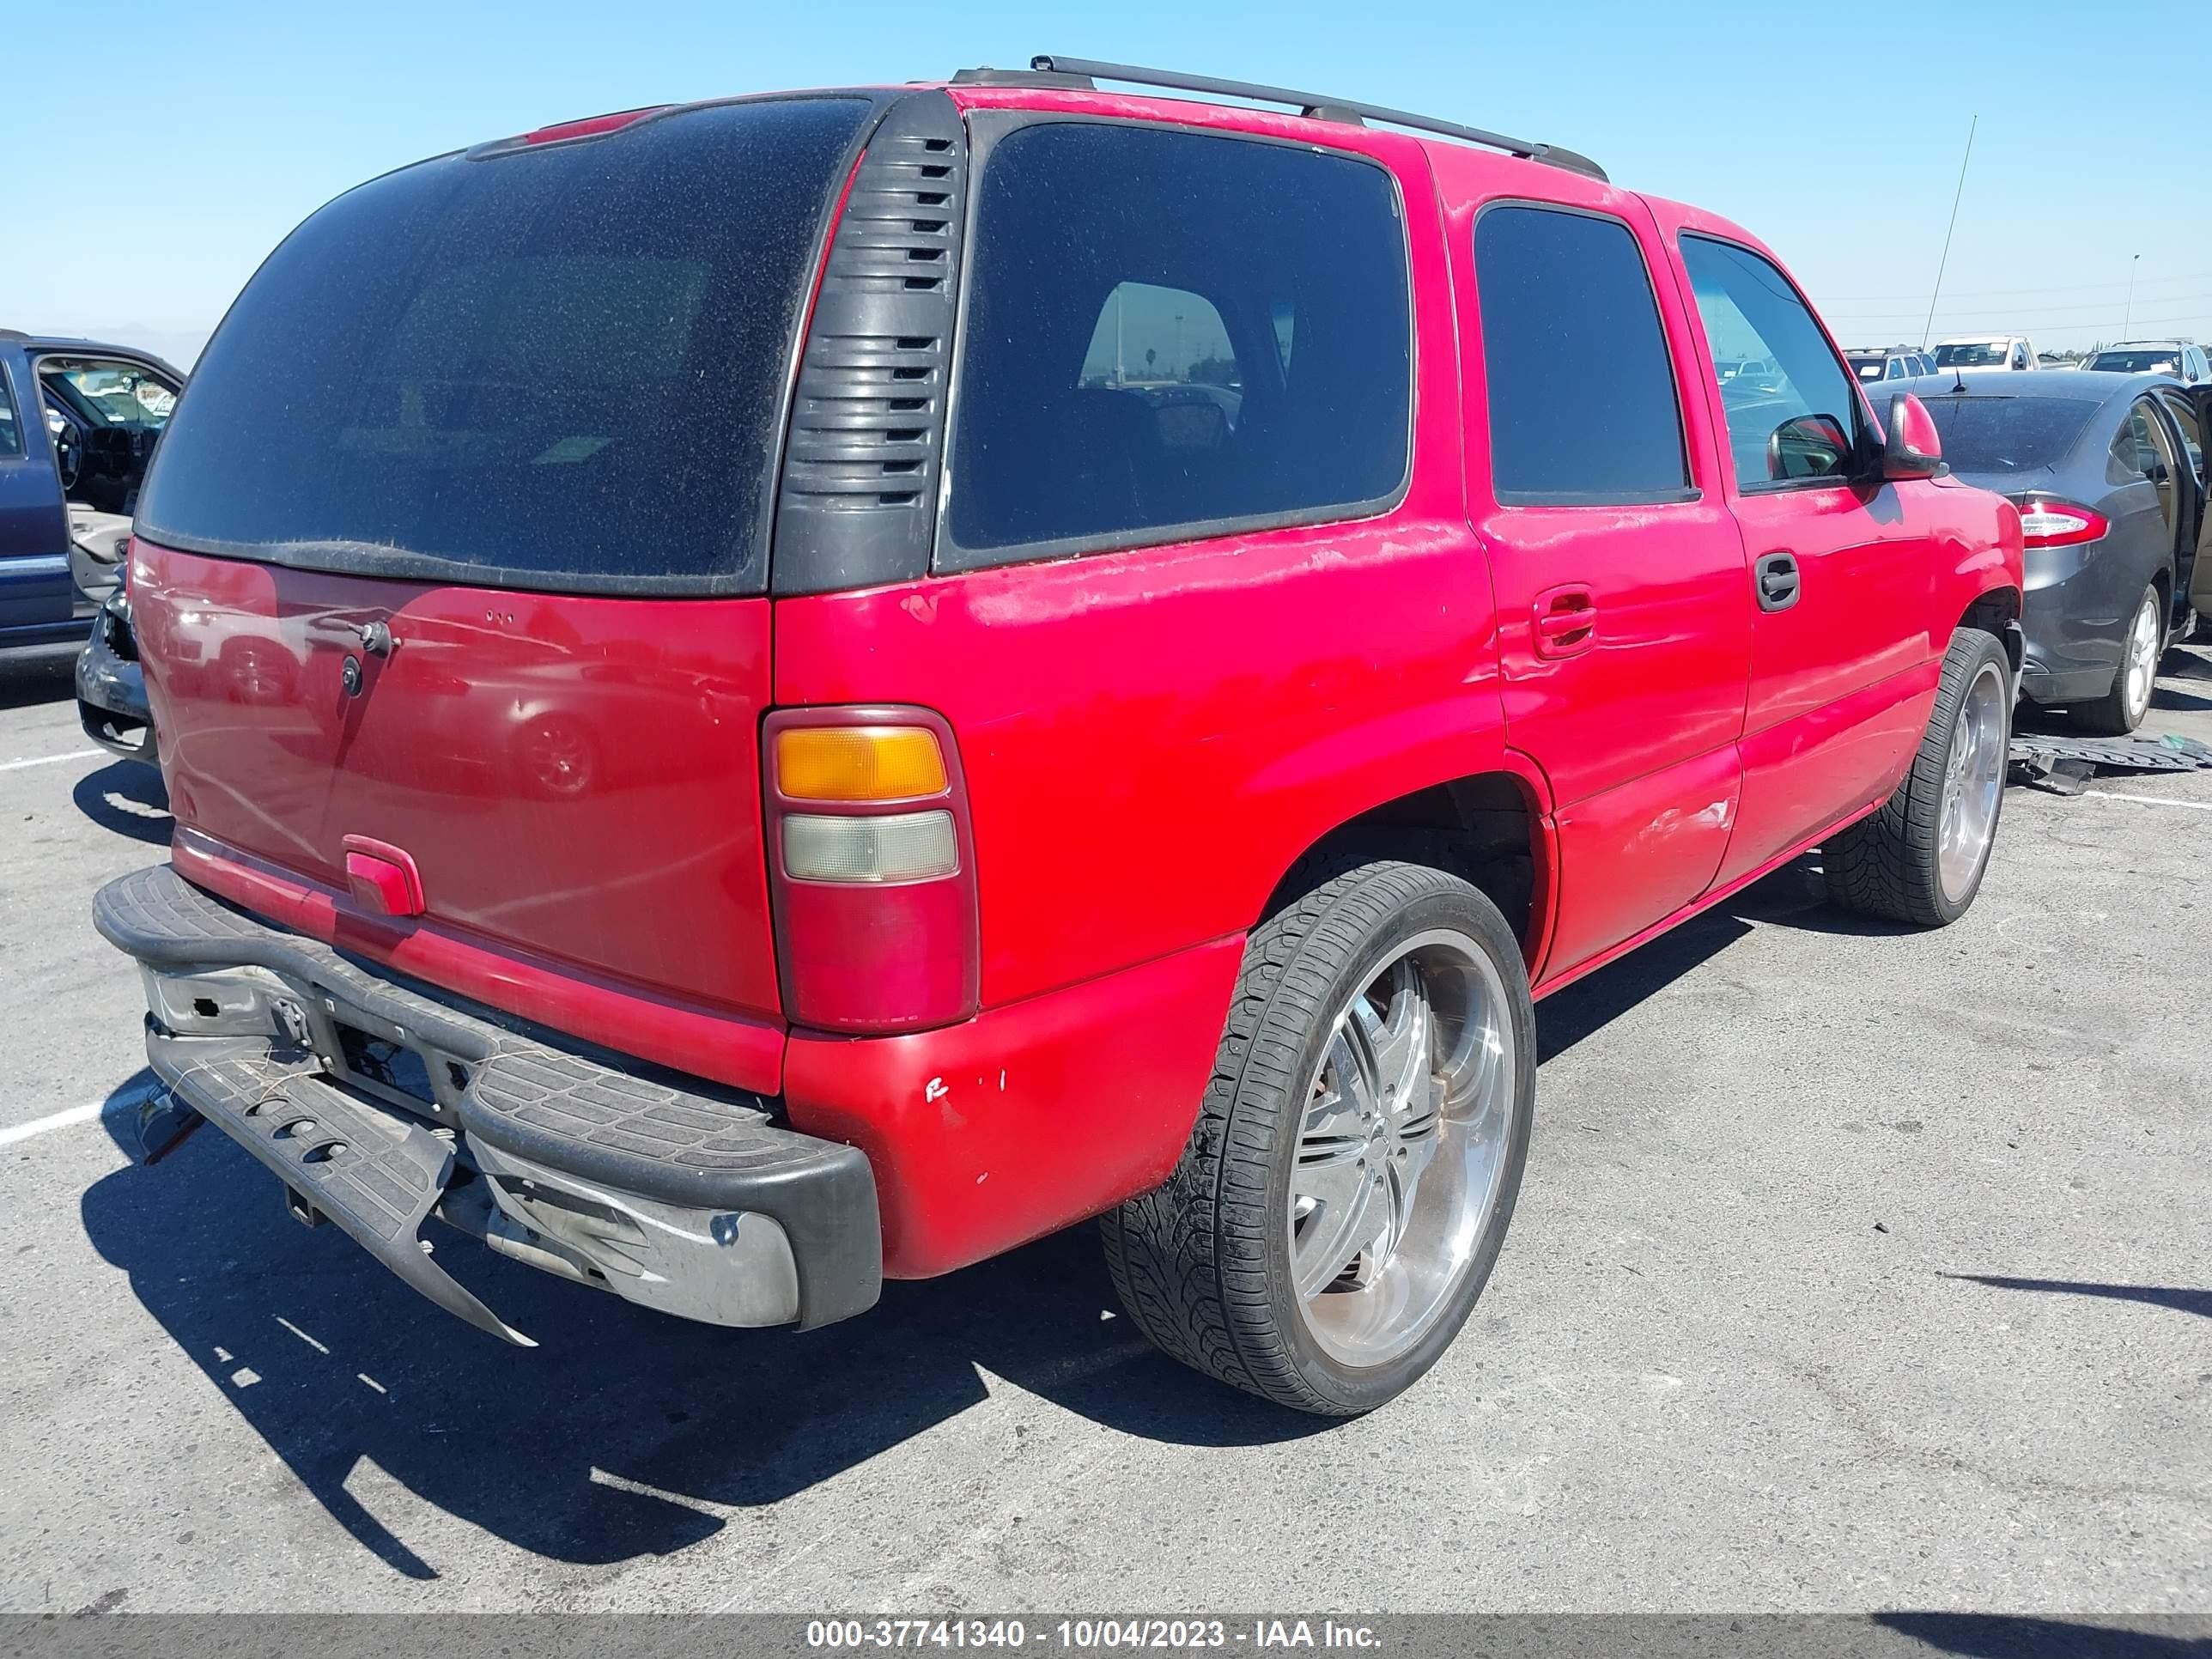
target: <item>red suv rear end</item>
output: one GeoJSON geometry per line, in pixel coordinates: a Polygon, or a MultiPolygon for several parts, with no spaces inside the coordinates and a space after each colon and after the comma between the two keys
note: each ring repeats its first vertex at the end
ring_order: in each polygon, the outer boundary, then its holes
{"type": "Polygon", "coordinates": [[[149,1053],[180,1114],[205,1115],[278,1175],[302,1219],[334,1221],[433,1299],[495,1334],[526,1340],[434,1264],[421,1239],[433,1217],[514,1258],[678,1315],[732,1325],[820,1324],[870,1306],[884,1277],[935,1275],[1097,1214],[1130,1312],[1170,1352],[1286,1404],[1354,1412],[1407,1387],[1463,1322],[1504,1237],[1532,1122],[1537,995],[1818,843],[1841,900],[1932,924],[1965,909],[1988,856],[2017,650],[2019,523],[2008,507],[1939,477],[1931,426],[1904,399],[1879,420],[1771,257],[1720,221],[1618,191],[1582,158],[1477,133],[1412,137],[1297,94],[1298,115],[1115,95],[1054,66],[931,86],[742,99],[576,122],[407,167],[337,198],[271,254],[210,344],[144,489],[131,567],[134,611],[178,828],[170,862],[104,890],[98,925],[147,968],[149,1053]]]}

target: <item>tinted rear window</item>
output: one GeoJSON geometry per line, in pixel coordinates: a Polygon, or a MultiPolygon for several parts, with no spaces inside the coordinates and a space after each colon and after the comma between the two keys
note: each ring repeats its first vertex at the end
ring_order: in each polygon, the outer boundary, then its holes
{"type": "Polygon", "coordinates": [[[2044,398],[1964,398],[1936,396],[1923,398],[1942,437],[1943,459],[1955,472],[2019,472],[2051,465],[2063,459],[2099,405],[2092,400],[2044,398]]]}
{"type": "Polygon", "coordinates": [[[2002,367],[2010,361],[2007,346],[2003,342],[1939,344],[1933,356],[1938,367],[2002,367]]]}
{"type": "Polygon", "coordinates": [[[1510,204],[1487,209],[1476,222],[1475,246],[1494,485],[1500,502],[1646,502],[1680,498],[1688,486],[1675,380],[1644,257],[1632,233],[1618,222],[1580,213],[1510,204]]]}
{"type": "Polygon", "coordinates": [[[1051,121],[1012,131],[990,152],[980,180],[951,463],[948,532],[936,551],[940,568],[959,568],[1376,511],[1401,489],[1407,466],[1411,405],[1409,293],[1403,223],[1393,178],[1377,165],[1298,147],[1145,127],[1051,121]]]}
{"type": "Polygon", "coordinates": [[[295,231],[252,280],[205,352],[159,450],[137,514],[147,535],[185,547],[324,568],[574,591],[724,592],[759,590],[765,580],[763,519],[789,363],[817,232],[869,104],[826,97],[735,104],[647,121],[600,139],[439,160],[402,170],[342,196],[295,231]]]}
{"type": "Polygon", "coordinates": [[[2087,368],[2102,372],[2139,373],[2156,371],[2173,372],[2181,362],[2179,350],[2131,350],[2100,352],[2085,365],[2087,368]]]}

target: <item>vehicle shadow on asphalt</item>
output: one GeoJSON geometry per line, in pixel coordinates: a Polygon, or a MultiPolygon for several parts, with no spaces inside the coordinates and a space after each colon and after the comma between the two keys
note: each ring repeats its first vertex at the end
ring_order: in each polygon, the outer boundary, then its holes
{"type": "Polygon", "coordinates": [[[1909,926],[1841,911],[1826,902],[1819,854],[1800,858],[1603,968],[1542,1000],[1536,1007],[1540,1063],[1559,1055],[1711,959],[1763,924],[1837,935],[1887,936],[1920,931],[1909,926]]]}
{"type": "Polygon", "coordinates": [[[1941,1278],[1998,1289],[2054,1292],[2100,1298],[2126,1300],[2212,1319],[2212,1291],[2169,1286],[2135,1285],[2094,1282],[2058,1280],[1972,1273],[1939,1273],[1941,1278]]]}
{"type": "Polygon", "coordinates": [[[171,843],[174,825],[163,779],[157,769],[143,762],[119,760],[80,778],[72,789],[72,800],[82,814],[101,829],[164,848],[171,843]]]}
{"type": "MultiPolygon", "coordinates": [[[[445,1266],[540,1348],[512,1348],[447,1317],[376,1265],[334,1225],[305,1231],[284,1212],[279,1184],[218,1131],[204,1127],[152,1167],[141,1167],[129,1112],[105,1120],[133,1164],[95,1182],[81,1201],[86,1234],[170,1337],[340,1526],[398,1573],[425,1580],[441,1573],[346,1488],[364,1460],[428,1504],[527,1551],[572,1563],[603,1565],[686,1548],[722,1528],[722,1510],[772,1504],[852,1468],[1001,1393],[1024,1392],[1130,1435],[1182,1445],[1226,1446],[1281,1442],[1327,1431],[1328,1421],[1279,1409],[1197,1376],[1151,1349],[1119,1311],[1091,1229],[1080,1226],[939,1280],[890,1284],[871,1314],[814,1332],[724,1330],[669,1318],[504,1261],[434,1223],[425,1228],[445,1266]]],[[[1029,1425],[1016,1413],[994,1417],[1007,1463],[1019,1464],[1029,1425]]],[[[143,1072],[114,1092],[118,1104],[149,1086],[143,1072]]]]}
{"type": "MultiPolygon", "coordinates": [[[[1873,1614],[1875,1624],[1910,1638],[1936,1651],[1985,1659],[2076,1659],[2093,1653],[2101,1659],[2204,1659],[2212,1653],[2212,1643],[2188,1634],[2166,1635],[2156,1630],[2124,1629],[2081,1620],[1988,1613],[1939,1612],[1889,1612],[1873,1614]]],[[[2158,1615],[2150,1615],[2144,1623],[2159,1623],[2158,1615]]]]}
{"type": "Polygon", "coordinates": [[[0,710],[73,698],[75,695],[74,665],[82,641],[58,646],[36,647],[0,657],[0,710]]]}

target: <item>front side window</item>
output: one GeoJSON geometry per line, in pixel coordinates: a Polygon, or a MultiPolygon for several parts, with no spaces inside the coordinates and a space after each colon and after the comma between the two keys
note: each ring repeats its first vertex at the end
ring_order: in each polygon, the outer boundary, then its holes
{"type": "Polygon", "coordinates": [[[805,308],[816,240],[870,104],[860,98],[744,101],[653,118],[584,141],[451,155],[397,171],[339,197],[292,234],[252,279],[207,349],[154,457],[137,514],[148,536],[194,550],[362,573],[569,591],[706,592],[759,590],[767,580],[762,509],[773,480],[793,337],[805,308]]]}
{"type": "Polygon", "coordinates": [[[1742,372],[1723,382],[1721,391],[1739,488],[1747,489],[1840,477],[1849,473],[1859,441],[1860,403],[1856,387],[1805,303],[1777,266],[1748,249],[1701,236],[1684,236],[1680,246],[1711,350],[1717,359],[1757,359],[1763,369],[1756,375],[1742,372]]]}
{"type": "Polygon", "coordinates": [[[39,374],[47,393],[92,428],[111,427],[158,434],[166,424],[177,398],[176,384],[144,365],[122,360],[47,356],[39,362],[39,374]]]}
{"type": "Polygon", "coordinates": [[[1499,502],[1653,502],[1683,497],[1689,487],[1675,379],[1644,258],[1631,231],[1619,222],[1576,211],[1504,204],[1482,212],[1474,234],[1493,481],[1499,502]]]}
{"type": "Polygon", "coordinates": [[[1337,154],[1155,127],[1048,121],[1009,131],[988,155],[978,186],[939,568],[951,568],[1377,511],[1402,489],[1409,459],[1412,368],[1406,239],[1395,182],[1380,167],[1337,154]]]}

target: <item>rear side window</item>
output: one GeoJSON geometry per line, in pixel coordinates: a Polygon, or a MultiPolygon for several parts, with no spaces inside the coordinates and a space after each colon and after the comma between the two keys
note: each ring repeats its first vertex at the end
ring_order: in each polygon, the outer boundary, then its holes
{"type": "Polygon", "coordinates": [[[948,516],[936,555],[940,569],[1372,513],[1397,497],[1407,472],[1411,412],[1410,307],[1404,228],[1394,179],[1375,164],[1299,148],[1152,127],[1048,121],[1009,131],[988,155],[978,187],[952,444],[948,516]]]}
{"type": "Polygon", "coordinates": [[[1474,234],[1494,486],[1499,502],[1635,502],[1681,499],[1689,485],[1674,377],[1644,259],[1630,230],[1616,221],[1571,211],[1512,204],[1491,207],[1480,216],[1474,234]]]}
{"type": "Polygon", "coordinates": [[[0,459],[17,459],[24,454],[24,441],[8,386],[4,366],[0,366],[0,459]]]}
{"type": "Polygon", "coordinates": [[[790,359],[820,228],[869,105],[862,99],[741,102],[643,122],[597,139],[445,158],[401,170],[346,194],[310,218],[263,264],[209,346],[158,451],[138,507],[142,531],[187,549],[329,568],[577,592],[757,592],[764,583],[763,520],[790,359]]]}

